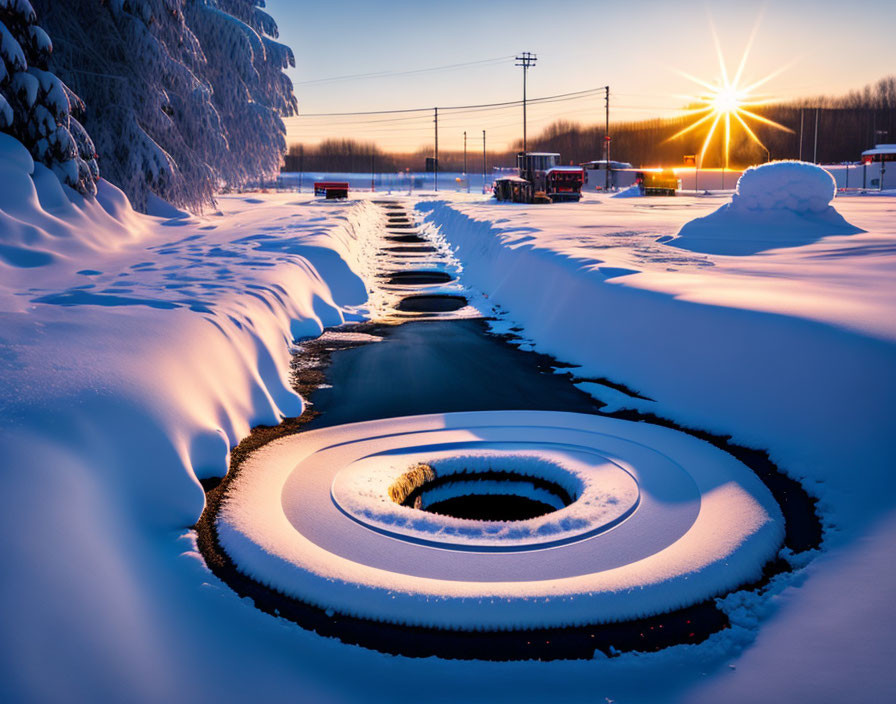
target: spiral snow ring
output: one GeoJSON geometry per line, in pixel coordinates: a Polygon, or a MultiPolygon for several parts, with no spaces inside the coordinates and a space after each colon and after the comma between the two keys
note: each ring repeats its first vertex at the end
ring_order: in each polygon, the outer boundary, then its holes
{"type": "Polygon", "coordinates": [[[317,606],[357,617],[430,627],[482,630],[590,624],[633,619],[691,605],[755,580],[783,542],[784,521],[770,492],[750,470],[728,454],[691,436],[667,428],[591,415],[552,412],[508,411],[420,416],[343,425],[287,437],[267,445],[246,461],[227,494],[217,520],[219,542],[240,571],[276,590],[317,606]],[[503,467],[526,460],[574,490],[576,500],[545,517],[549,531],[521,536],[489,522],[472,521],[467,541],[452,521],[397,504],[376,494],[405,469],[421,461],[469,463],[472,456],[503,467]],[[594,495],[619,501],[617,510],[593,510],[581,504],[590,471],[594,495]],[[585,523],[572,528],[562,520],[586,515],[585,523]],[[419,525],[393,520],[419,513],[419,525]]]}
{"type": "MultiPolygon", "coordinates": [[[[635,510],[639,497],[637,482],[623,468],[600,455],[571,446],[542,443],[472,442],[455,444],[450,450],[420,452],[416,448],[374,454],[351,463],[335,475],[331,489],[332,501],[345,513],[367,527],[395,537],[451,549],[484,550],[514,550],[563,544],[612,528],[635,510]],[[548,503],[556,502],[556,498],[533,483],[522,481],[528,478],[549,482],[559,486],[566,496],[575,498],[568,507],[557,502],[555,512],[521,521],[475,521],[428,513],[403,505],[388,494],[397,479],[404,479],[406,468],[415,466],[430,467],[443,478],[455,478],[461,494],[464,489],[499,495],[505,483],[492,480],[477,486],[476,476],[486,472],[511,468],[521,481],[506,485],[509,492],[525,485],[527,493],[548,503]]],[[[307,475],[294,475],[285,491],[300,493],[307,475]]],[[[301,521],[302,508],[291,503],[287,515],[301,521]]]]}

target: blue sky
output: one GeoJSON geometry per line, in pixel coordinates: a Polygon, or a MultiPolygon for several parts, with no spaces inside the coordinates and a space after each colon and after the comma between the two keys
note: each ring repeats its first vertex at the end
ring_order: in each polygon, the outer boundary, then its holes
{"type": "MultiPolygon", "coordinates": [[[[614,120],[673,114],[698,88],[674,69],[711,81],[720,74],[708,18],[714,22],[730,70],[736,67],[758,18],[762,16],[744,76],[755,81],[784,66],[788,68],[761,88],[776,98],[842,93],[896,71],[892,30],[896,25],[896,2],[885,0],[789,0],[781,2],[679,0],[627,2],[574,2],[560,3],[494,0],[440,2],[360,2],[322,3],[267,0],[268,11],[278,21],[282,41],[293,48],[298,66],[289,75],[297,82],[361,73],[408,70],[490,59],[530,50],[538,55],[538,65],[529,73],[529,97],[564,93],[610,84],[614,120]]],[[[415,75],[297,85],[296,91],[302,113],[355,111],[474,104],[521,98],[521,70],[507,62],[415,75]]],[[[311,118],[288,121],[290,140],[314,142],[325,136],[372,138],[389,148],[410,150],[431,142],[431,115],[381,124],[369,118],[311,118]]],[[[463,129],[480,139],[481,129],[489,129],[491,143],[498,148],[519,135],[520,116],[513,110],[445,118],[445,146],[461,145],[463,129]]],[[[593,99],[541,106],[529,112],[532,133],[559,117],[587,122],[602,120],[602,99],[593,99]]]]}

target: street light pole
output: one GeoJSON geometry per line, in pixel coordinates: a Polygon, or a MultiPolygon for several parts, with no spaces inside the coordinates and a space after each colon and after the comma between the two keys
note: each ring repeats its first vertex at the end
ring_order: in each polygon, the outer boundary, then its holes
{"type": "Polygon", "coordinates": [[[529,68],[535,65],[538,56],[529,52],[522,52],[521,55],[515,57],[516,63],[515,65],[523,68],[523,153],[527,153],[527,73],[529,68]]]}

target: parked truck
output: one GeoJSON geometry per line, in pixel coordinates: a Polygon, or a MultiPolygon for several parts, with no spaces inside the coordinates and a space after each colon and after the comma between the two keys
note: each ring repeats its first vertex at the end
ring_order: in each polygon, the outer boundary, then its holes
{"type": "Polygon", "coordinates": [[[560,153],[527,152],[517,154],[518,175],[501,177],[495,181],[493,189],[496,198],[500,201],[508,201],[526,203],[548,203],[580,200],[585,173],[581,166],[563,166],[559,164],[560,153]]]}
{"type": "Polygon", "coordinates": [[[640,190],[642,195],[649,196],[665,195],[670,196],[676,196],[676,190],[680,188],[680,183],[678,178],[674,171],[670,169],[655,169],[653,170],[645,170],[637,172],[637,178],[636,182],[640,190]]]}

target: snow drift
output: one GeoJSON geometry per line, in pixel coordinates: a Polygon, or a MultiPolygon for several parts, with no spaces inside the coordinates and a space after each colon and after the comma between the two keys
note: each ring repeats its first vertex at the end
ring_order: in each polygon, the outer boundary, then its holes
{"type": "MultiPolygon", "coordinates": [[[[617,408],[633,408],[731,437],[736,443],[769,450],[772,460],[816,496],[826,529],[822,554],[800,571],[791,586],[777,585],[771,598],[737,594],[725,606],[742,639],[727,656],[737,672],[713,677],[705,692],[689,691],[684,701],[733,702],[850,699],[859,680],[867,701],[888,701],[894,681],[887,654],[896,622],[891,604],[896,575],[884,546],[896,540],[896,490],[892,400],[896,393],[896,287],[895,227],[890,204],[849,201],[852,218],[866,226],[868,233],[737,259],[699,255],[655,244],[656,233],[673,233],[677,221],[704,201],[682,198],[676,209],[641,210],[634,200],[587,199],[570,206],[496,208],[486,203],[422,202],[417,206],[431,226],[430,236],[447,239],[463,263],[462,281],[480,289],[505,312],[497,330],[524,329],[524,346],[582,366],[570,370],[578,379],[610,379],[653,399],[638,398],[600,383],[588,383],[586,389],[617,408]],[[626,267],[627,275],[609,275],[626,267]]],[[[640,700],[656,701],[668,695],[651,693],[640,700]]]]}
{"type": "MultiPolygon", "coordinates": [[[[323,327],[361,316],[366,296],[364,283],[352,269],[364,252],[364,232],[378,222],[379,211],[371,205],[319,204],[287,195],[261,202],[243,197],[221,198],[227,216],[152,218],[135,213],[120,190],[102,181],[95,201],[65,192],[56,177],[13,139],[0,134],[0,455],[3,459],[0,523],[6,572],[0,584],[3,614],[0,698],[5,701],[182,701],[196,698],[197,672],[215,667],[255,629],[234,596],[236,615],[221,617],[221,595],[207,584],[214,581],[194,555],[188,532],[205,506],[200,480],[227,472],[229,450],[257,424],[276,424],[282,416],[300,414],[304,404],[289,383],[290,346],[296,337],[318,336],[323,327]]],[[[245,700],[255,688],[230,678],[231,696],[245,700]]],[[[294,690],[303,676],[288,675],[294,690]]]]}
{"type": "Polygon", "coordinates": [[[88,198],[63,185],[49,168],[34,160],[26,148],[17,139],[0,132],[0,263],[14,268],[28,268],[46,265],[77,253],[111,251],[147,232],[147,223],[139,221],[126,198],[118,189],[101,179],[96,182],[96,198],[88,198]]]}
{"type": "Polygon", "coordinates": [[[662,238],[658,241],[691,251],[717,254],[738,255],[752,254],[769,249],[807,244],[826,236],[852,234],[862,231],[846,221],[830,204],[835,197],[836,185],[831,175],[817,165],[796,161],[780,161],[749,168],[738,181],[736,191],[730,202],[709,215],[695,219],[685,225],[674,238],[662,238]]]}

